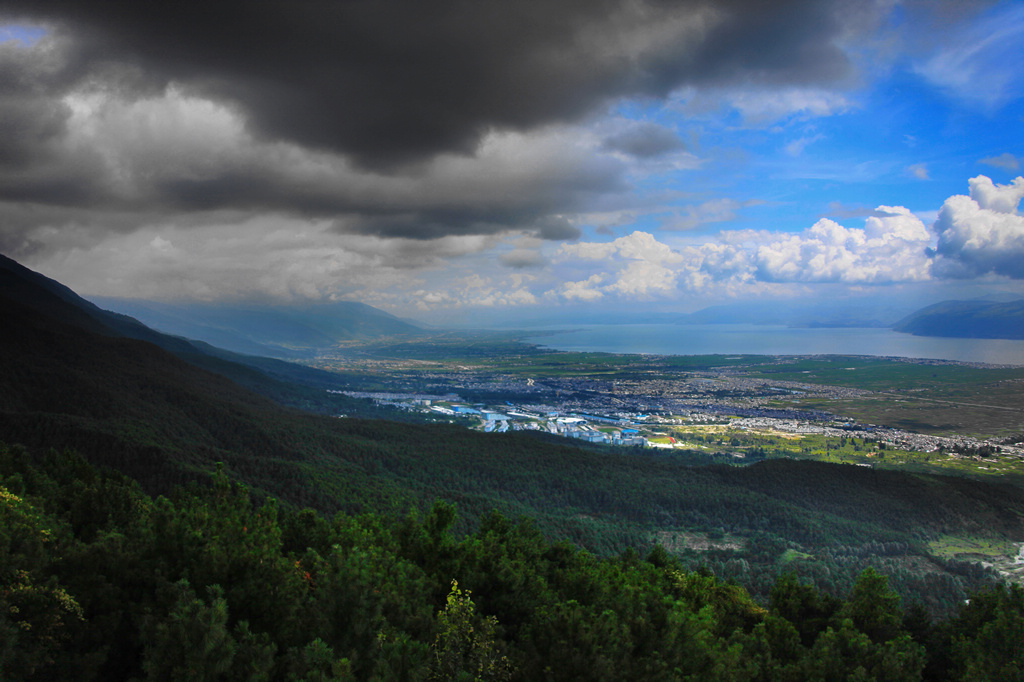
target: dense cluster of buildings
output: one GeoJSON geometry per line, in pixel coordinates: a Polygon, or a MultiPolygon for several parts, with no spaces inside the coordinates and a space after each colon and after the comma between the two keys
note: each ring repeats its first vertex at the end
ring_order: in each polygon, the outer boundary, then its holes
{"type": "MultiPolygon", "coordinates": [[[[726,425],[729,429],[869,439],[894,449],[921,452],[941,451],[976,456],[978,452],[1024,458],[1024,446],[983,441],[966,436],[941,437],[836,420],[835,415],[820,411],[785,409],[767,404],[779,391],[825,395],[861,393],[850,389],[719,376],[714,379],[696,378],[681,382],[644,381],[632,386],[621,380],[611,384],[590,378],[561,378],[544,382],[503,380],[502,387],[507,390],[525,389],[526,400],[553,399],[553,403],[506,403],[500,407],[466,402],[455,392],[421,393],[333,391],[353,397],[371,399],[380,406],[432,414],[440,418],[464,421],[468,426],[498,433],[514,430],[532,430],[607,445],[673,447],[672,441],[656,431],[675,425],[726,425]],[[652,392],[646,394],[632,393],[641,390],[652,392]]],[[[478,380],[476,387],[494,389],[494,384],[478,380]]]]}

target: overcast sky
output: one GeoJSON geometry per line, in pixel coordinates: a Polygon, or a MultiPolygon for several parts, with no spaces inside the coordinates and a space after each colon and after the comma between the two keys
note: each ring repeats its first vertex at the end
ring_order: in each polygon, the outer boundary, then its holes
{"type": "Polygon", "coordinates": [[[576,0],[357,0],[333,2],[0,2],[0,7],[0,251],[88,295],[211,301],[356,300],[425,321],[521,317],[581,310],[694,310],[712,303],[801,297],[886,296],[928,301],[1024,291],[1024,170],[1024,2],[576,0]]]}

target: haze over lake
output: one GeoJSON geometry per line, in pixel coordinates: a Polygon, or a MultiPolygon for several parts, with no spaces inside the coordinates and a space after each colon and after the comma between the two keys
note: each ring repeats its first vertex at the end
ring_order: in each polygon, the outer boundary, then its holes
{"type": "Polygon", "coordinates": [[[883,328],[792,328],[781,326],[728,324],[699,325],[647,324],[624,324],[620,325],[594,325],[573,329],[549,327],[535,330],[544,333],[525,341],[558,350],[638,354],[681,355],[732,354],[801,355],[837,354],[921,358],[997,364],[1024,365],[1024,341],[1018,340],[919,337],[883,328]]]}

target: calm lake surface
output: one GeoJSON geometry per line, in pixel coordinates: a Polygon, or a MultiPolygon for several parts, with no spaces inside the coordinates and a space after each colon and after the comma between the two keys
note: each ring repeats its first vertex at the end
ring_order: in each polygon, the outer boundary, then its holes
{"type": "Polygon", "coordinates": [[[777,326],[724,324],[704,325],[631,324],[627,325],[589,325],[576,327],[534,328],[539,334],[526,341],[557,350],[639,354],[678,355],[733,354],[803,355],[831,354],[909,357],[1024,366],[1024,340],[960,339],[919,337],[880,328],[805,329],[777,326]]]}

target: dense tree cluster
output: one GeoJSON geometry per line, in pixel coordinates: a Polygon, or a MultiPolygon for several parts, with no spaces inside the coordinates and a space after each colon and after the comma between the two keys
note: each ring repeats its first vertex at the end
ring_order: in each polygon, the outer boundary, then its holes
{"type": "Polygon", "coordinates": [[[173,680],[590,680],[1019,679],[1024,658],[1024,590],[999,586],[974,596],[951,618],[934,622],[922,608],[903,608],[884,575],[865,569],[842,598],[824,593],[786,572],[775,582],[764,602],[707,571],[689,572],[659,546],[644,559],[634,552],[602,559],[564,542],[550,543],[530,520],[511,521],[499,513],[486,514],[472,532],[455,535],[455,507],[439,501],[427,512],[394,516],[336,514],[331,520],[309,509],[298,511],[255,497],[221,471],[210,486],[193,486],[154,499],[122,475],[101,471],[67,451],[33,459],[24,449],[0,446],[0,679],[173,680]]]}

